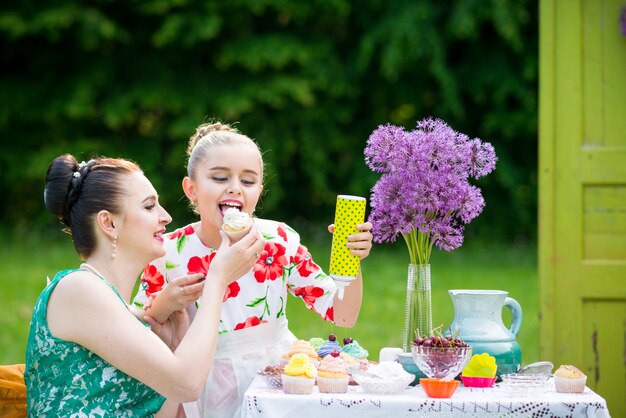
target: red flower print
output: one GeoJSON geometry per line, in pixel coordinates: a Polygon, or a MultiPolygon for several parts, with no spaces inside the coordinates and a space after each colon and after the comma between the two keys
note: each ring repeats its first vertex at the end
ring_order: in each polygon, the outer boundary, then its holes
{"type": "Polygon", "coordinates": [[[214,252],[210,254],[202,257],[195,256],[190,258],[188,262],[187,268],[188,270],[188,274],[200,273],[207,274],[211,261],[215,257],[216,253],[214,252]]]}
{"type": "Polygon", "coordinates": [[[238,323],[234,328],[234,330],[239,330],[241,329],[253,327],[266,322],[268,322],[264,320],[262,321],[256,316],[251,316],[241,323],[238,323]]]}
{"type": "Polygon", "coordinates": [[[324,319],[325,320],[334,322],[334,311],[333,307],[330,307],[327,311],[325,316],[324,319]]]}
{"type": "Polygon", "coordinates": [[[240,291],[240,287],[238,283],[236,282],[232,282],[227,288],[224,294],[223,299],[224,303],[227,299],[236,297],[239,293],[240,291]]]}
{"type": "Polygon", "coordinates": [[[306,305],[309,309],[314,310],[314,304],[317,298],[318,298],[324,294],[324,290],[322,288],[313,286],[307,286],[305,287],[298,287],[294,289],[294,294],[298,297],[302,297],[302,298],[306,305]]]}
{"type": "Polygon", "coordinates": [[[311,255],[306,247],[302,245],[300,245],[295,255],[291,257],[291,263],[295,264],[298,271],[301,277],[306,278],[312,273],[319,269],[317,265],[313,261],[311,255]]]}
{"type": "Polygon", "coordinates": [[[146,295],[149,296],[154,293],[159,292],[162,288],[165,282],[164,277],[157,269],[155,265],[148,264],[142,273],[141,279],[141,283],[145,284],[146,295]]]}
{"type": "Polygon", "coordinates": [[[259,259],[253,268],[255,278],[258,283],[262,283],[268,280],[275,280],[283,275],[283,269],[287,262],[285,254],[285,247],[280,244],[272,242],[267,242],[261,254],[259,259]]]}
{"type": "Polygon", "coordinates": [[[277,229],[277,232],[280,237],[283,238],[284,241],[287,242],[286,226],[284,223],[280,223],[277,229]]]}
{"type": "Polygon", "coordinates": [[[172,240],[177,239],[183,236],[191,235],[194,233],[194,229],[192,225],[189,225],[184,228],[181,228],[174,231],[169,235],[169,239],[172,240]]]}
{"type": "Polygon", "coordinates": [[[170,240],[176,240],[176,245],[177,251],[180,255],[188,240],[188,236],[194,234],[194,229],[192,225],[188,225],[187,227],[174,231],[169,237],[170,240]]]}

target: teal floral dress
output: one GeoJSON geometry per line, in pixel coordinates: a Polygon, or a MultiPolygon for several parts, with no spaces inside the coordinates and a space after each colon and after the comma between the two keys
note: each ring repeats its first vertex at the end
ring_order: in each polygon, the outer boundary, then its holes
{"type": "MultiPolygon", "coordinates": [[[[165,399],[151,388],[134,378],[117,369],[92,352],[77,344],[56,338],[50,332],[46,318],[47,306],[50,295],[59,281],[75,269],[60,271],[51,283],[44,289],[35,306],[30,327],[26,356],[25,380],[27,389],[27,409],[29,417],[113,417],[150,417],[161,409],[165,399]]],[[[120,298],[119,294],[106,279],[102,278],[120,298]]]]}

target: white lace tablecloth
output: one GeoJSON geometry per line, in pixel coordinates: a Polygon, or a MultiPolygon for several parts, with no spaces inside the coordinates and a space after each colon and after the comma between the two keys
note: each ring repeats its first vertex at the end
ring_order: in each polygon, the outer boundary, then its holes
{"type": "Polygon", "coordinates": [[[514,395],[503,390],[499,384],[489,389],[466,388],[461,384],[452,397],[447,399],[428,398],[420,386],[408,387],[400,393],[391,395],[365,394],[359,386],[350,386],[346,394],[320,394],[315,386],[312,395],[288,395],[279,390],[269,388],[261,377],[257,376],[249,389],[245,393],[242,408],[242,418],[260,417],[269,418],[346,418],[353,417],[358,418],[381,417],[389,418],[402,417],[571,417],[610,417],[605,400],[587,387],[583,393],[577,394],[556,393],[551,379],[543,392],[523,395],[514,395]]]}

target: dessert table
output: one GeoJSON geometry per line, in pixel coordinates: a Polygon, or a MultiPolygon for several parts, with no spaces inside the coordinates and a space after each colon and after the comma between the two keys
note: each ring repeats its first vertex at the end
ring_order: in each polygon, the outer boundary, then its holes
{"type": "Polygon", "coordinates": [[[553,382],[549,380],[544,391],[530,394],[513,394],[503,389],[500,384],[486,389],[466,388],[461,384],[452,397],[447,399],[428,398],[420,386],[408,387],[400,393],[389,395],[365,394],[359,386],[350,386],[346,394],[329,394],[319,393],[316,386],[311,395],[288,395],[281,390],[268,387],[262,376],[257,376],[245,394],[242,406],[242,418],[260,417],[273,418],[286,418],[290,417],[305,418],[321,418],[418,417],[610,417],[605,400],[589,388],[579,394],[556,393],[553,382]]]}

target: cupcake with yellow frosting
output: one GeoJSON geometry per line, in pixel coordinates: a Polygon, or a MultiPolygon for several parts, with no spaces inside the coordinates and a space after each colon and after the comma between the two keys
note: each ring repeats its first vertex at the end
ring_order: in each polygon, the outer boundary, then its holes
{"type": "Polygon", "coordinates": [[[339,351],[335,350],[321,360],[318,372],[317,379],[318,388],[321,393],[346,393],[347,391],[349,380],[349,375],[346,370],[346,365],[344,360],[340,355],[339,351]]]}
{"type": "Polygon", "coordinates": [[[585,389],[587,377],[584,373],[577,368],[571,365],[561,365],[554,373],[554,382],[556,391],[564,393],[582,393],[585,389]]]}
{"type": "Polygon", "coordinates": [[[238,209],[231,207],[224,212],[223,217],[223,224],[222,229],[229,237],[232,242],[236,242],[242,238],[250,231],[253,221],[249,214],[238,209]]]}
{"type": "Polygon", "coordinates": [[[309,341],[298,339],[292,345],[288,352],[282,355],[281,358],[282,363],[285,364],[289,361],[292,356],[296,354],[305,354],[316,368],[319,364],[319,359],[317,353],[313,348],[309,341]]]}
{"type": "Polygon", "coordinates": [[[282,376],[283,391],[288,394],[311,394],[314,386],[317,373],[315,366],[309,361],[309,356],[302,354],[294,354],[285,367],[282,376]]]}

